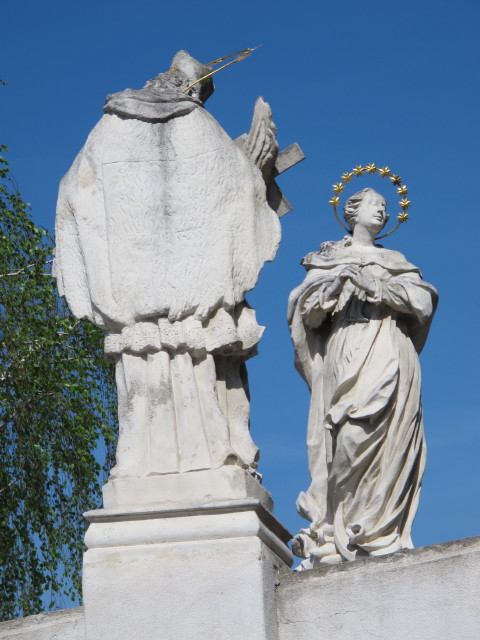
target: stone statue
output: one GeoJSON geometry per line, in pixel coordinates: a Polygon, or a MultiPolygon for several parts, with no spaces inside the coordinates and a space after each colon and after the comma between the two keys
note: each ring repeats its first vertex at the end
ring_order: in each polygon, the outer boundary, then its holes
{"type": "Polygon", "coordinates": [[[245,361],[254,355],[263,330],[245,299],[245,293],[254,287],[264,262],[273,260],[280,240],[279,216],[290,208],[274,181],[275,175],[304,158],[296,144],[279,153],[269,105],[258,98],[250,132],[234,142],[202,106],[214,90],[210,67],[198,63],[184,50],[175,55],[170,70],[149,81],[142,90],[127,90],[107,97],[103,115],[61,183],[57,209],[55,275],[75,317],[89,319],[106,332],[105,353],[116,362],[119,412],[119,435],[116,465],[111,473],[111,479],[169,474],[236,465],[255,473],[259,453],[249,434],[249,397],[245,361]]]}
{"type": "Polygon", "coordinates": [[[422,280],[421,272],[399,252],[386,249],[374,241],[387,222],[386,200],[369,187],[351,196],[344,209],[344,217],[352,232],[339,242],[324,242],[318,252],[309,253],[302,262],[308,272],[303,283],[291,293],[289,304],[289,325],[295,350],[296,367],[309,386],[311,395],[307,442],[311,486],[297,499],[297,511],[312,524],[294,537],[293,552],[304,559],[298,570],[316,567],[319,563],[332,564],[365,556],[381,556],[405,548],[412,548],[411,525],[417,509],[426,453],[424,440],[421,400],[421,376],[418,356],[425,342],[437,301],[436,289],[422,280]]]}

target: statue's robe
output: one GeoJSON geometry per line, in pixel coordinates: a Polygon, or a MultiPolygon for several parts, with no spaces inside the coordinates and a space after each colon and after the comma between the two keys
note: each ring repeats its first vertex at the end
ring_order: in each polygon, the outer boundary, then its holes
{"type": "Polygon", "coordinates": [[[436,289],[423,281],[420,272],[398,252],[376,247],[369,250],[345,245],[345,240],[338,243],[325,243],[321,251],[309,254],[303,261],[308,271],[305,281],[291,293],[289,304],[289,324],[295,351],[297,368],[308,384],[312,393],[307,440],[311,486],[297,498],[297,511],[312,524],[295,538],[294,549],[304,559],[303,568],[310,568],[321,562],[351,560],[360,555],[381,555],[412,546],[411,527],[417,508],[425,458],[425,449],[421,402],[421,379],[418,355],[424,344],[437,301],[436,289]],[[335,278],[348,265],[359,265],[375,285],[375,294],[370,297],[347,280],[340,295],[329,298],[328,291],[335,278]]]}
{"type": "Polygon", "coordinates": [[[114,477],[177,472],[216,467],[229,463],[251,468],[256,466],[257,449],[249,436],[249,401],[244,360],[254,354],[262,332],[243,296],[254,287],[264,262],[274,258],[280,239],[279,216],[268,206],[262,173],[195,98],[179,93],[147,89],[110,95],[101,118],[60,185],[57,213],[55,271],[59,289],[77,318],[88,318],[106,331],[106,353],[117,362],[120,433],[114,477]]]}

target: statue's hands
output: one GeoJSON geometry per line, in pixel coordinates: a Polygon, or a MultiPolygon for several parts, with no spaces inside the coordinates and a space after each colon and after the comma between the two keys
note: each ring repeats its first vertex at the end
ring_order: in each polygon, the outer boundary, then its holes
{"type": "Polygon", "coordinates": [[[353,282],[353,279],[360,275],[360,267],[356,265],[348,265],[339,273],[333,282],[327,293],[329,298],[334,298],[338,296],[344,285],[345,281],[349,279],[353,282]]]}
{"type": "Polygon", "coordinates": [[[351,282],[358,288],[366,292],[368,295],[373,296],[375,295],[375,286],[373,280],[367,276],[365,274],[358,266],[358,271],[350,277],[351,282]]]}

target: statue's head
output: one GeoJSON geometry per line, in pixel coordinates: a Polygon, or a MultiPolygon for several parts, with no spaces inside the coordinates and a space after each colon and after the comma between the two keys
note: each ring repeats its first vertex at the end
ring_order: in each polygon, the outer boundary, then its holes
{"type": "Polygon", "coordinates": [[[386,201],[384,197],[371,188],[365,188],[351,196],[347,201],[344,208],[344,218],[352,232],[359,223],[377,235],[383,229],[388,221],[389,216],[386,212],[386,201]]]}
{"type": "Polygon", "coordinates": [[[196,83],[187,93],[196,97],[204,102],[210,97],[214,90],[214,84],[211,76],[203,80],[199,80],[211,72],[212,68],[201,63],[188,54],[186,50],[181,50],[173,58],[169,72],[180,77],[185,78],[185,88],[196,83]]]}
{"type": "Polygon", "coordinates": [[[210,97],[214,90],[214,85],[212,77],[201,80],[199,80],[212,71],[211,67],[204,65],[196,60],[184,50],[180,50],[174,57],[168,72],[160,74],[148,82],[145,86],[178,92],[182,92],[193,84],[193,85],[185,94],[195,97],[204,103],[210,97]]]}

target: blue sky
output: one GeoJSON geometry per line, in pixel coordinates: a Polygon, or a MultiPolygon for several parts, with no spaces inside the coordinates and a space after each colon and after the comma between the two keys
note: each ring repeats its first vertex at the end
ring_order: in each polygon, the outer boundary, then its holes
{"type": "MultiPolygon", "coordinates": [[[[420,546],[479,534],[479,414],[478,183],[479,162],[478,81],[474,74],[480,66],[478,40],[479,5],[477,0],[378,2],[285,2],[226,2],[68,1],[2,0],[1,76],[9,85],[0,89],[0,141],[10,147],[9,158],[24,198],[31,203],[35,221],[53,230],[57,185],[100,116],[105,95],[128,87],[140,88],[146,80],[167,69],[175,51],[184,48],[204,62],[249,46],[264,45],[249,58],[216,76],[216,91],[206,106],[233,138],[248,130],[255,98],[261,94],[271,105],[282,148],[297,140],[308,158],[278,180],[295,209],[282,219],[283,239],[276,260],[264,268],[258,286],[248,297],[266,331],[257,357],[249,363],[252,404],[252,434],[262,451],[261,466],[265,487],[273,493],[278,518],[295,534],[305,523],[295,512],[295,496],[308,485],[305,440],[309,393],[293,366],[293,354],[285,319],[288,293],[304,278],[300,258],[323,242],[343,236],[328,205],[332,184],[355,165],[373,162],[390,167],[404,178],[412,202],[410,220],[383,244],[404,253],[440,291],[440,303],[421,362],[428,460],[420,506],[413,532],[415,545],[420,546]]],[[[361,178],[351,188],[377,187],[392,204],[391,213],[396,214],[396,192],[385,180],[361,178]]]]}

